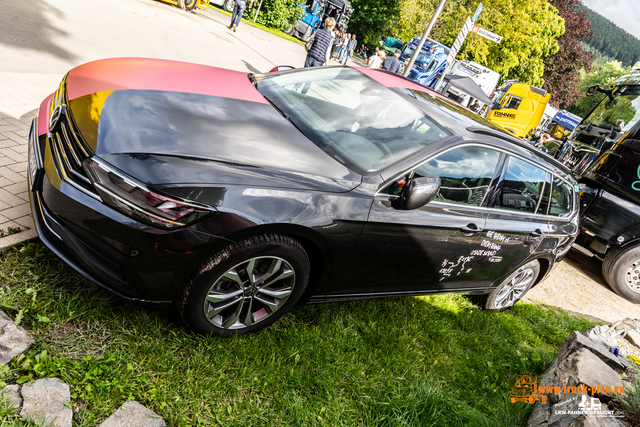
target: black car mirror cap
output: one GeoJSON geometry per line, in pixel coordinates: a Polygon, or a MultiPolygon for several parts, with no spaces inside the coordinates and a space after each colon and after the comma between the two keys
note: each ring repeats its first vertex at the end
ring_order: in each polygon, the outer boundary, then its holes
{"type": "Polygon", "coordinates": [[[420,177],[411,179],[401,197],[401,208],[405,210],[411,210],[419,208],[425,205],[434,199],[439,192],[441,184],[440,177],[420,177]]]}

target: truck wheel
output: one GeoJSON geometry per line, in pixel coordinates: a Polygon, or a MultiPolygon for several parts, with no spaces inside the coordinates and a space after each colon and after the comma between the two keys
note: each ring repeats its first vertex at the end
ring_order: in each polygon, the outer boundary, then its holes
{"type": "Polygon", "coordinates": [[[603,277],[615,293],[635,303],[640,303],[640,246],[634,246],[632,247],[617,247],[609,251],[605,257],[602,268],[603,277]]]}
{"type": "Polygon", "coordinates": [[[223,9],[228,12],[233,13],[234,8],[235,4],[235,0],[225,0],[222,6],[223,6],[223,9]]]}
{"type": "Polygon", "coordinates": [[[192,11],[196,7],[198,0],[178,0],[178,6],[182,9],[188,11],[192,11]]]}
{"type": "Polygon", "coordinates": [[[291,24],[290,26],[283,29],[283,32],[288,35],[294,35],[295,31],[295,25],[291,24]]]}

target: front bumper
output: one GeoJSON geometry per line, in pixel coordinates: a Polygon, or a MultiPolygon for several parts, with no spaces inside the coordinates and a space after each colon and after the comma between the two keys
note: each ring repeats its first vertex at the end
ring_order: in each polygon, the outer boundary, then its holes
{"type": "Polygon", "coordinates": [[[61,151],[50,133],[38,135],[38,120],[49,120],[43,114],[32,123],[29,139],[28,180],[31,208],[36,228],[42,242],[64,261],[85,277],[113,293],[126,299],[158,303],[167,303],[173,301],[183,285],[211,253],[222,245],[226,240],[188,227],[173,231],[162,230],[143,224],[112,209],[85,188],[70,180],[65,170],[66,161],[61,160],[61,151]]]}

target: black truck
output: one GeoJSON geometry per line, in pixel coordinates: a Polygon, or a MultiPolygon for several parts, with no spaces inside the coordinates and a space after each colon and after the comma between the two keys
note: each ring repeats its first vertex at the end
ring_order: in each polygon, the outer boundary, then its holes
{"type": "Polygon", "coordinates": [[[580,233],[572,248],[590,256],[595,256],[603,260],[602,273],[606,281],[616,293],[636,303],[640,302],[640,67],[637,63],[631,73],[618,79],[608,88],[593,86],[586,93],[603,98],[583,120],[555,155],[572,167],[580,186],[581,214],[580,233]]]}

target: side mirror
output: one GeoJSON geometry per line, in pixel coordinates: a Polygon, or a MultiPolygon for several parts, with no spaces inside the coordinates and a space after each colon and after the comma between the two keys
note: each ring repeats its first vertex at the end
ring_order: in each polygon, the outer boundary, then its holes
{"type": "Polygon", "coordinates": [[[419,177],[411,180],[406,187],[398,200],[399,208],[405,210],[411,210],[419,208],[425,205],[434,199],[437,195],[439,193],[441,182],[439,177],[419,177]]]}
{"type": "Polygon", "coordinates": [[[590,86],[587,90],[586,93],[588,96],[592,96],[597,92],[600,87],[598,84],[590,86]]]}
{"type": "Polygon", "coordinates": [[[271,69],[269,72],[275,72],[291,70],[295,68],[295,67],[283,65],[279,66],[277,66],[271,69]]]}

